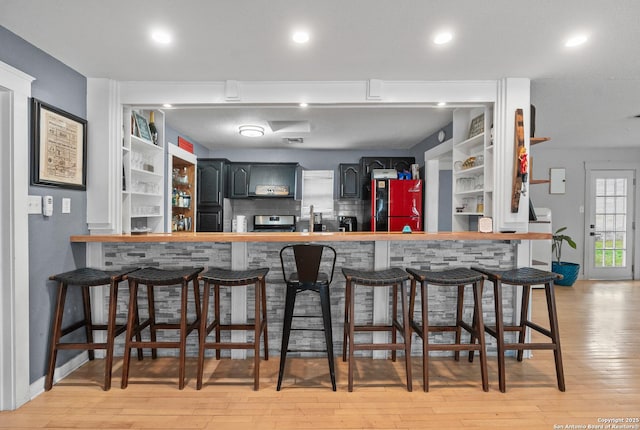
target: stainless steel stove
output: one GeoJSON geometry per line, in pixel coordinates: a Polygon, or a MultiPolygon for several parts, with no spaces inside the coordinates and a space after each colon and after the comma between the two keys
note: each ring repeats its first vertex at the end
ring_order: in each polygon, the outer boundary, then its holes
{"type": "Polygon", "coordinates": [[[295,221],[295,215],[254,215],[254,223],[253,232],[296,232],[295,221]]]}

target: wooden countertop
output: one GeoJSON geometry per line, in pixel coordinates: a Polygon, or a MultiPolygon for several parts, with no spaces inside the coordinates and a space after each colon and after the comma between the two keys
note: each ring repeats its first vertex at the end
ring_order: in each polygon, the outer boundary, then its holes
{"type": "Polygon", "coordinates": [[[293,232],[264,233],[260,232],[234,233],[189,233],[153,233],[138,235],[125,234],[117,235],[74,235],[70,237],[70,241],[76,243],[103,242],[149,243],[172,242],[340,242],[363,241],[425,241],[458,240],[472,241],[477,240],[503,241],[518,240],[547,240],[552,238],[550,233],[490,233],[468,232],[444,232],[432,233],[416,232],[409,234],[405,234],[398,232],[315,232],[311,233],[293,232]]]}

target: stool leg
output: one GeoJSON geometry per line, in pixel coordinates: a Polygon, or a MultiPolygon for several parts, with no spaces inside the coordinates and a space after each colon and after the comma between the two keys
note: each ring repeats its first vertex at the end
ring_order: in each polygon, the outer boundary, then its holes
{"type": "MultiPolygon", "coordinates": [[[[392,291],[392,310],[391,339],[391,343],[395,345],[397,342],[397,332],[398,328],[395,324],[396,321],[398,321],[397,314],[397,302],[398,288],[398,284],[393,284],[392,291]]],[[[397,353],[396,349],[392,349],[391,356],[392,361],[395,362],[397,357],[397,353]]],[[[404,340],[406,344],[406,337],[404,340]]]]}
{"type": "Polygon", "coordinates": [[[277,387],[277,391],[280,391],[283,376],[284,372],[291,328],[296,296],[296,288],[291,286],[286,286],[285,312],[284,319],[280,359],[278,380],[277,387]]]}
{"type": "MultiPolygon", "coordinates": [[[[150,341],[156,343],[156,324],[155,313],[154,292],[153,285],[147,285],[148,312],[150,324],[149,323],[150,335],[150,341]]],[[[152,350],[152,359],[157,359],[157,348],[153,347],[152,350]]]]}
{"type": "Polygon", "coordinates": [[[264,360],[268,361],[269,356],[268,349],[268,335],[267,310],[266,287],[266,280],[263,276],[260,281],[261,286],[262,306],[262,322],[261,322],[263,329],[263,336],[264,356],[264,360]]]}
{"type": "Polygon", "coordinates": [[[349,326],[348,335],[349,349],[348,353],[349,357],[348,372],[348,391],[353,392],[353,372],[355,363],[354,362],[354,334],[355,330],[354,315],[355,310],[354,301],[355,285],[352,283],[350,278],[347,278],[346,287],[350,298],[349,303],[349,308],[348,312],[349,318],[349,326]]]}
{"type": "Polygon", "coordinates": [[[555,299],[554,282],[550,282],[545,284],[545,288],[550,325],[550,331],[552,336],[552,340],[555,345],[554,351],[554,355],[558,387],[560,391],[565,392],[565,385],[561,349],[557,315],[557,311],[555,299]]]}
{"type": "Polygon", "coordinates": [[[255,283],[255,301],[254,306],[255,310],[254,333],[254,391],[259,391],[260,353],[260,336],[262,328],[261,327],[261,309],[260,309],[262,301],[261,296],[261,281],[257,280],[255,283]]]}
{"type": "Polygon", "coordinates": [[[348,287],[345,287],[345,304],[344,313],[343,336],[343,345],[342,358],[343,362],[347,362],[347,350],[348,344],[349,322],[350,291],[348,287]]]}
{"type": "MultiPolygon", "coordinates": [[[[429,338],[428,340],[429,333],[428,310],[428,297],[427,284],[424,282],[420,282],[421,286],[422,317],[422,329],[421,334],[423,345],[423,390],[428,393],[429,389],[429,350],[428,346],[429,338]]],[[[415,282],[413,279],[411,283],[415,282]]]]}
{"type": "MultiPolygon", "coordinates": [[[[523,285],[522,288],[523,289],[522,294],[521,311],[519,325],[518,343],[523,344],[525,343],[526,335],[526,330],[527,328],[526,323],[528,320],[528,312],[530,297],[531,285],[523,285]]],[[[523,357],[524,349],[518,349],[517,354],[517,361],[522,361],[523,357]]]]}
{"type": "MultiPolygon", "coordinates": [[[[463,316],[464,296],[464,291],[465,285],[458,285],[457,299],[456,320],[455,339],[455,343],[460,345],[461,341],[461,324],[463,316]]],[[[459,362],[460,353],[458,349],[454,353],[454,360],[459,362]]]]}
{"type": "Polygon", "coordinates": [[[181,297],[180,331],[179,361],[179,389],[182,390],[185,385],[186,361],[186,348],[187,326],[187,316],[188,294],[188,281],[182,280],[181,297]]]}
{"type": "Polygon", "coordinates": [[[501,392],[506,392],[505,373],[504,327],[502,307],[502,285],[500,280],[494,280],[494,295],[495,305],[496,325],[497,347],[499,382],[499,388],[501,392]]]}
{"type": "Polygon", "coordinates": [[[105,373],[104,384],[104,390],[106,391],[110,390],[112,375],[113,351],[116,327],[116,313],[119,282],[112,280],[110,284],[109,303],[109,307],[107,324],[106,343],[105,373]]]}
{"type": "Polygon", "coordinates": [[[47,376],[45,382],[45,391],[48,391],[52,388],[57,354],[57,347],[61,336],[62,328],[62,323],[64,311],[64,306],[66,298],[67,286],[64,282],[60,282],[58,289],[56,308],[55,313],[52,330],[47,376]]]}
{"type": "MultiPolygon", "coordinates": [[[[93,328],[91,310],[90,294],[88,286],[82,286],[83,311],[84,313],[84,324],[86,336],[87,344],[94,344],[93,335],[93,328]]],[[[93,346],[87,349],[89,360],[94,360],[95,356],[93,346]]]]}
{"type": "MultiPolygon", "coordinates": [[[[215,342],[219,344],[221,340],[221,328],[220,326],[221,322],[220,317],[221,319],[220,312],[220,285],[214,282],[214,293],[215,297],[214,308],[215,330],[215,342]]],[[[216,348],[215,354],[216,360],[220,360],[221,356],[221,348],[216,348]]]]}
{"type": "Polygon", "coordinates": [[[130,362],[131,344],[134,332],[137,332],[139,327],[137,303],[138,283],[139,282],[129,279],[130,296],[128,313],[126,334],[122,373],[121,388],[123,389],[127,387],[128,383],[129,368],[130,362]]]}
{"type": "Polygon", "coordinates": [[[407,381],[407,389],[410,393],[412,390],[412,380],[411,357],[410,343],[409,339],[411,335],[411,332],[408,315],[407,294],[404,282],[399,285],[401,293],[401,299],[403,318],[403,337],[405,348],[405,361],[407,381]]]}
{"type": "MultiPolygon", "coordinates": [[[[489,390],[488,375],[486,357],[486,346],[484,334],[484,326],[482,308],[482,285],[483,281],[473,283],[474,303],[474,320],[472,324],[474,329],[471,333],[477,333],[477,337],[480,345],[480,353],[479,351],[480,358],[481,374],[483,390],[486,392],[489,390]]],[[[471,343],[475,343],[474,339],[471,343]]],[[[471,354],[474,351],[470,351],[471,354]]]]}
{"type": "Polygon", "coordinates": [[[197,378],[197,383],[196,387],[198,391],[202,388],[202,384],[205,352],[205,344],[208,332],[207,331],[207,325],[209,301],[210,287],[209,281],[205,280],[204,283],[204,288],[202,304],[202,308],[199,333],[199,350],[198,355],[197,378]]]}
{"type": "Polygon", "coordinates": [[[336,391],[334,358],[332,328],[330,305],[330,298],[328,286],[322,285],[319,289],[320,298],[322,311],[326,345],[327,347],[327,355],[333,391],[336,391]]]}

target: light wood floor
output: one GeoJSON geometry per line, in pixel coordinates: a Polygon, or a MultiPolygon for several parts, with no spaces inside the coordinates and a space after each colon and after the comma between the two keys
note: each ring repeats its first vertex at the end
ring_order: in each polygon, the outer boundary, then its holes
{"type": "MultiPolygon", "coordinates": [[[[490,393],[482,392],[477,359],[472,365],[466,361],[455,362],[451,359],[432,359],[430,393],[422,392],[420,357],[414,359],[414,391],[410,393],[405,390],[402,361],[358,359],[354,391],[347,392],[347,366],[338,359],[338,392],[331,392],[325,359],[291,359],[282,391],[276,392],[278,358],[274,357],[261,365],[261,391],[252,391],[252,367],[250,361],[208,360],[206,386],[200,391],[195,390],[195,359],[189,362],[188,385],[182,392],[177,389],[175,359],[133,361],[129,388],[120,390],[121,360],[115,364],[113,388],[108,392],[101,390],[102,360],[89,363],[17,411],[0,413],[0,428],[23,429],[53,428],[94,429],[354,429],[477,429],[481,428],[532,429],[579,428],[601,424],[604,419],[619,418],[635,421],[640,415],[640,282],[579,282],[573,287],[556,287],[567,390],[563,393],[557,390],[552,353],[538,350],[532,359],[520,363],[507,358],[507,393],[498,392],[496,357],[489,357],[490,393]]],[[[534,290],[534,320],[543,321],[544,301],[543,290],[534,290]]],[[[640,428],[637,421],[629,426],[617,428],[640,428]]]]}

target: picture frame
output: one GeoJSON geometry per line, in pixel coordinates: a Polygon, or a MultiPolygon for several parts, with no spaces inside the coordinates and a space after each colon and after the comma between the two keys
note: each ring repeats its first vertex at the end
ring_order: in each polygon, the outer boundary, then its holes
{"type": "Polygon", "coordinates": [[[135,111],[131,114],[134,116],[137,133],[138,137],[153,143],[153,140],[149,126],[147,121],[145,117],[135,111]]]}
{"type": "Polygon", "coordinates": [[[484,132],[484,113],[472,119],[470,124],[468,136],[468,139],[472,138],[484,132]]]}
{"type": "Polygon", "coordinates": [[[83,119],[32,97],[31,108],[31,124],[32,140],[31,163],[31,185],[49,186],[80,190],[86,190],[87,160],[87,121],[83,119]]]}

